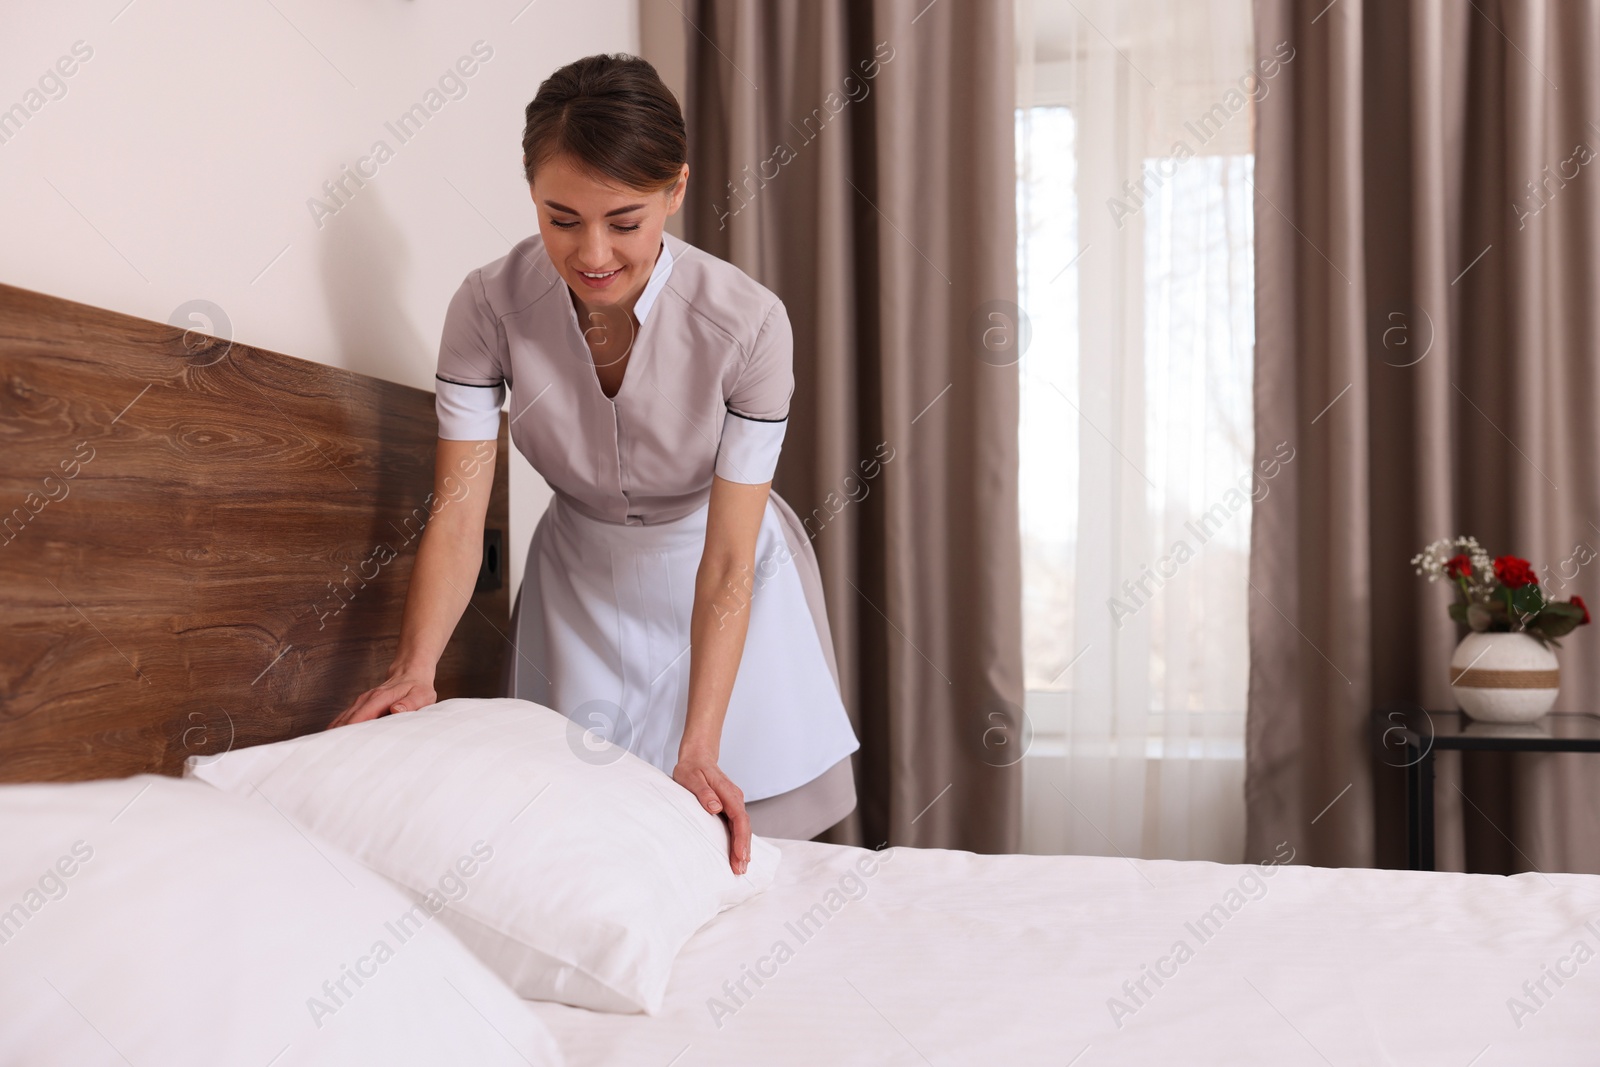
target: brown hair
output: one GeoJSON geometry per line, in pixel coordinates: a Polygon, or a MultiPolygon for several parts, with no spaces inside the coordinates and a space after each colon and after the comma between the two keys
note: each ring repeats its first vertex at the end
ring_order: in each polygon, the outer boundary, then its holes
{"type": "Polygon", "coordinates": [[[687,157],[686,127],[679,104],[649,61],[624,53],[590,55],[563,66],[544,80],[525,110],[525,127],[522,141],[525,179],[532,184],[537,167],[562,153],[570,156],[582,170],[632,189],[658,191],[673,185],[687,157]]]}

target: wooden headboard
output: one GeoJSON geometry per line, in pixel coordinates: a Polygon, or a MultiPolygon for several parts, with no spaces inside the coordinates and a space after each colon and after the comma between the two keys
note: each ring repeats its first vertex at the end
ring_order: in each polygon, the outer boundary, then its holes
{"type": "MultiPolygon", "coordinates": [[[[397,645],[402,609],[422,527],[441,502],[432,497],[436,428],[433,393],[0,284],[0,754],[0,781],[62,780],[178,772],[185,757],[286,738],[321,729],[360,692],[381,682],[397,645]]],[[[437,671],[438,696],[496,696],[507,647],[509,603],[501,547],[508,516],[507,431],[502,415],[488,516],[484,573],[437,671]]]]}

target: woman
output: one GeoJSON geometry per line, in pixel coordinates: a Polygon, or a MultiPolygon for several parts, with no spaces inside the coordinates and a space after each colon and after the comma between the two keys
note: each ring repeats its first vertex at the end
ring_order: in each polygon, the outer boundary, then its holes
{"type": "Polygon", "coordinates": [[[648,62],[626,55],[596,55],[569,64],[544,81],[526,111],[522,164],[538,215],[539,233],[468,276],[449,304],[438,361],[436,480],[466,476],[425,530],[409,588],[398,652],[385,682],[363,694],[332,723],[336,726],[432,705],[434,668],[467,603],[479,566],[500,409],[510,389],[511,439],[551,486],[554,496],[533,536],[512,622],[514,646],[505,693],[554,708],[659,767],[730,824],[730,865],[744,873],[751,834],[807,839],[826,830],[856,806],[850,755],[859,747],[840,694],[815,557],[798,518],[770,488],[793,391],[791,327],[778,297],[736,268],[662,231],[684,199],[688,174],[685,125],[676,101],[648,62]]]}

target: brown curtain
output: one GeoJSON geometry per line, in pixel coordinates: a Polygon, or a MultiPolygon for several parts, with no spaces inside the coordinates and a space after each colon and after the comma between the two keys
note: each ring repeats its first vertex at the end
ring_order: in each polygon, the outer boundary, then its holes
{"type": "Polygon", "coordinates": [[[1022,666],[1018,462],[1018,378],[1014,362],[986,351],[974,322],[1017,297],[1013,123],[1015,71],[1011,4],[974,0],[790,0],[703,0],[685,7],[689,56],[685,106],[692,152],[684,235],[694,245],[737,264],[784,299],[795,333],[796,390],[775,488],[806,522],[820,564],[845,701],[862,744],[854,759],[859,807],[828,839],[875,848],[883,842],[988,852],[1016,851],[1019,833],[1022,666]]]}
{"type": "MultiPolygon", "coordinates": [[[[1408,562],[1428,541],[1472,533],[1493,553],[1524,556],[1556,573],[1580,545],[1600,555],[1600,384],[1595,348],[1600,332],[1600,3],[1594,0],[1256,0],[1258,54],[1294,53],[1257,112],[1257,450],[1264,458],[1278,441],[1291,441],[1299,457],[1254,517],[1247,761],[1248,859],[1263,859],[1282,840],[1315,865],[1404,865],[1403,775],[1372,739],[1371,707],[1402,702],[1451,709],[1445,666],[1459,634],[1444,612],[1448,593],[1416,576],[1408,562]]],[[[1446,754],[1438,759],[1438,866],[1446,871],[1600,870],[1600,765],[1589,755],[1446,754]]],[[[1600,690],[1600,626],[1563,640],[1561,710],[1594,710],[1600,690]]],[[[1600,561],[1550,589],[1557,596],[1600,594],[1600,561]]]]}

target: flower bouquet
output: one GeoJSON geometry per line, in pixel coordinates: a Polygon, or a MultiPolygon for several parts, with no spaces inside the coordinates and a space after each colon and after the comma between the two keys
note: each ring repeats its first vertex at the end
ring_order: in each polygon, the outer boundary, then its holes
{"type": "Polygon", "coordinates": [[[1438,540],[1411,560],[1419,575],[1425,575],[1430,582],[1443,579],[1454,583],[1458,595],[1448,609],[1451,617],[1474,632],[1522,632],[1549,646],[1560,647],[1558,639],[1592,620],[1581,597],[1575,596],[1566,601],[1547,599],[1528,560],[1513,556],[1490,557],[1472,536],[1438,540]]]}
{"type": "Polygon", "coordinates": [[[1468,628],[1450,660],[1450,687],[1463,711],[1475,719],[1501,723],[1527,723],[1552,708],[1559,690],[1559,667],[1553,648],[1559,646],[1559,638],[1591,620],[1581,596],[1564,601],[1547,598],[1529,561],[1515,556],[1490,557],[1473,536],[1435,541],[1411,560],[1418,573],[1431,581],[1444,580],[1455,585],[1456,595],[1448,610],[1451,617],[1468,628]]]}

